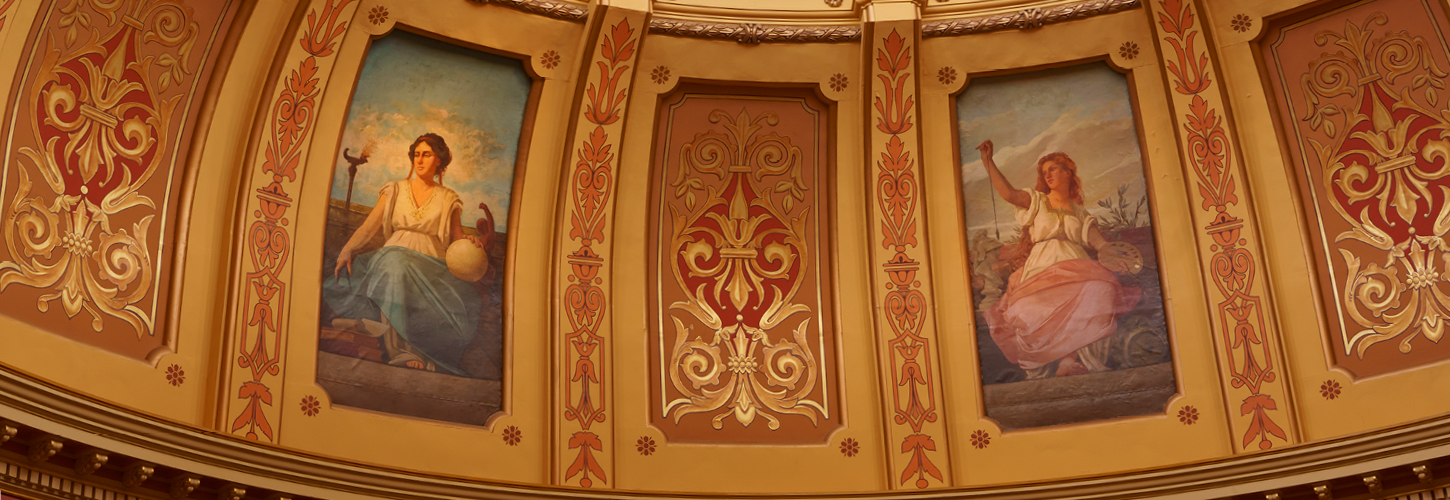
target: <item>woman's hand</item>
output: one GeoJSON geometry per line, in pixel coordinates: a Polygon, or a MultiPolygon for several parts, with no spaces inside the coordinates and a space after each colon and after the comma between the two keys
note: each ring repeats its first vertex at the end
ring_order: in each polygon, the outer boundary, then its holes
{"type": "Polygon", "coordinates": [[[981,154],[982,159],[984,163],[993,161],[994,145],[991,140],[984,141],[976,148],[981,154]]]}
{"type": "Polygon", "coordinates": [[[474,245],[481,249],[485,248],[485,243],[483,237],[476,235],[466,236],[465,238],[472,242],[474,245]]]}
{"type": "Polygon", "coordinates": [[[353,253],[351,249],[345,248],[339,252],[336,266],[334,272],[334,279],[337,279],[340,271],[345,267],[351,277],[352,269],[353,253]]]}

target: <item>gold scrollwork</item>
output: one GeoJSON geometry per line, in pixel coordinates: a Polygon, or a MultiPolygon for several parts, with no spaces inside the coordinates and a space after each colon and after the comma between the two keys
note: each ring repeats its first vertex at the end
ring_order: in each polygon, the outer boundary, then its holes
{"type": "Polygon", "coordinates": [[[140,191],[169,158],[171,120],[185,93],[164,98],[159,94],[193,73],[187,66],[199,27],[190,9],[175,1],[74,0],[60,8],[58,25],[66,40],[45,53],[28,93],[41,113],[30,125],[42,148],[23,147],[18,151],[39,173],[52,193],[31,195],[32,185],[26,166],[18,168],[18,187],[3,228],[11,261],[0,262],[0,291],[13,284],[57,290],[40,297],[36,308],[47,313],[51,301],[59,300],[69,318],[87,310],[93,330],[102,331],[102,313],[121,319],[133,326],[139,339],[153,332],[153,316],[138,304],[152,291],[154,266],[147,242],[155,213],[144,214],[128,228],[113,227],[113,218],[143,206],[154,211],[157,205],[140,191]],[[158,56],[140,56],[143,44],[157,44],[169,50],[158,56]],[[102,17],[113,31],[104,35],[94,25],[93,14],[102,17]]]}
{"type": "Polygon", "coordinates": [[[671,314],[676,332],[667,368],[673,387],[685,396],[668,402],[664,410],[678,423],[684,415],[728,409],[712,417],[712,426],[719,430],[730,415],[747,428],[760,415],[772,431],[780,428],[780,414],[805,415],[814,425],[828,413],[825,406],[809,397],[818,387],[818,361],[809,348],[810,319],[799,321],[788,338],[772,339],[770,332],[798,313],[810,313],[808,306],[794,302],[811,258],[807,236],[811,206],[798,207],[807,191],[799,148],[778,133],[757,134],[766,125],[775,126],[780,118],[771,112],[752,117],[743,109],[734,119],[720,109],[707,115],[711,123],[723,123],[725,134],[713,130],[700,134],[681,147],[678,173],[671,183],[676,199],[684,198],[686,213],[670,205],[674,278],[687,299],[670,305],[670,309],[687,313],[714,333],[707,340],[695,335],[680,317],[671,314]],[[707,174],[725,182],[722,190],[706,183],[707,174]],[[704,202],[697,205],[696,192],[704,190],[704,202]]]}
{"type": "Polygon", "coordinates": [[[1347,22],[1342,32],[1325,31],[1315,35],[1315,43],[1323,47],[1332,41],[1343,50],[1320,57],[1300,80],[1309,108],[1300,119],[1328,136],[1330,145],[1309,137],[1306,142],[1323,169],[1322,186],[1328,203],[1351,228],[1335,237],[1335,242],[1356,241],[1386,253],[1384,263],[1365,263],[1350,249],[1338,248],[1347,270],[1340,296],[1346,314],[1360,329],[1344,339],[1346,354],[1355,353],[1362,358],[1371,345],[1400,337],[1399,352],[1411,352],[1411,340],[1419,336],[1438,343],[1450,318],[1450,297],[1440,288],[1446,276],[1436,269],[1436,259],[1450,264],[1444,237],[1450,230],[1450,188],[1445,178],[1450,175],[1450,111],[1434,109],[1449,74],[1439,67],[1425,38],[1402,31],[1389,31],[1374,39],[1372,26],[1388,24],[1385,13],[1374,13],[1359,24],[1347,22]],[[1331,102],[1331,98],[1349,96],[1353,103],[1331,102]]]}

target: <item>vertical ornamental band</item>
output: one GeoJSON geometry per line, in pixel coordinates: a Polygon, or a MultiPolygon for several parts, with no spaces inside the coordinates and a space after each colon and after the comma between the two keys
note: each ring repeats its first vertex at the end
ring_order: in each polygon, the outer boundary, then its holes
{"type": "Polygon", "coordinates": [[[1243,169],[1226,113],[1223,91],[1216,74],[1208,41],[1197,22],[1201,13],[1192,0],[1151,0],[1149,4],[1167,74],[1172,111],[1176,121],[1191,191],[1199,194],[1193,217],[1203,232],[1199,246],[1208,282],[1214,335],[1225,394],[1231,404],[1231,427],[1236,451],[1250,451],[1250,445],[1262,450],[1297,442],[1291,425],[1294,421],[1281,374],[1283,359],[1261,276],[1262,261],[1260,244],[1251,240],[1257,232],[1247,197],[1241,192],[1243,169]]]}
{"type": "Polygon", "coordinates": [[[283,359],[289,325],[285,314],[292,274],[290,259],[295,244],[291,227],[296,215],[296,194],[304,172],[301,164],[314,130],[314,110],[320,98],[322,82],[330,71],[338,40],[347,30],[348,20],[355,9],[354,0],[315,0],[305,19],[297,46],[291,50],[266,114],[255,162],[260,162],[247,175],[246,208],[244,212],[239,287],[228,352],[227,391],[223,398],[225,430],[256,440],[278,443],[283,359]]]}
{"type": "Polygon", "coordinates": [[[944,421],[940,418],[936,335],[931,324],[930,271],[926,261],[926,239],[922,230],[919,152],[919,133],[917,129],[915,44],[917,31],[914,22],[884,22],[875,24],[869,50],[872,73],[869,106],[869,147],[872,231],[873,294],[877,307],[877,331],[884,395],[891,400],[886,404],[887,448],[891,463],[892,486],[924,488],[951,484],[942,470],[950,471],[945,452],[944,421]]]}
{"type": "Polygon", "coordinates": [[[557,440],[561,483],[586,487],[608,485],[612,466],[612,432],[606,423],[609,346],[607,267],[611,252],[605,242],[611,231],[606,226],[612,217],[614,188],[623,116],[645,19],[643,13],[611,8],[603,11],[603,26],[591,46],[580,105],[572,126],[570,151],[566,171],[560,268],[558,336],[561,408],[557,440]]]}

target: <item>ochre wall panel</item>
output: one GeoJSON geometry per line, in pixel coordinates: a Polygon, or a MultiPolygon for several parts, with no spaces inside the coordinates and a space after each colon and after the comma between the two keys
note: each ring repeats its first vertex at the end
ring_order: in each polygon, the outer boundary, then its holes
{"type": "Polygon", "coordinates": [[[1438,2],[1383,0],[1363,3],[1278,28],[1262,46],[1285,138],[1291,150],[1306,213],[1310,217],[1322,299],[1328,316],[1326,328],[1335,363],[1360,378],[1450,358],[1450,344],[1438,343],[1446,330],[1440,318],[1450,318],[1450,288],[1436,275],[1450,223],[1446,161],[1450,150],[1445,138],[1447,124],[1441,113],[1447,67],[1445,10],[1438,2]]]}
{"type": "Polygon", "coordinates": [[[317,117],[313,111],[336,56],[337,45],[358,5],[354,0],[328,0],[312,4],[300,39],[290,51],[279,83],[268,103],[264,134],[243,181],[248,193],[247,212],[240,214],[248,237],[239,242],[242,261],[239,278],[235,285],[241,300],[235,303],[224,372],[226,393],[233,396],[223,399],[222,425],[229,432],[249,439],[275,443],[279,440],[280,408],[285,400],[282,388],[287,342],[292,323],[286,311],[292,295],[297,187],[306,171],[303,159],[313,136],[317,117]]]}
{"type": "MultiPolygon", "coordinates": [[[[347,19],[349,27],[337,41],[331,75],[319,81],[312,146],[298,163],[306,173],[298,189],[294,262],[298,286],[285,309],[295,327],[288,332],[284,349],[291,354],[281,378],[281,395],[273,400],[281,419],[277,428],[280,447],[306,450],[380,467],[426,470],[451,476],[496,481],[547,482],[548,472],[550,392],[548,337],[535,333],[548,329],[550,309],[542,307],[517,308],[510,304],[539,304],[548,301],[549,283],[534,277],[548,275],[553,258],[546,252],[554,240],[554,207],[560,187],[564,134],[557,122],[567,111],[574,89],[571,71],[577,69],[575,49],[586,28],[581,22],[539,16],[494,5],[437,2],[411,6],[399,1],[363,2],[347,19]],[[537,88],[525,110],[525,123],[518,146],[518,164],[505,166],[516,174],[506,241],[495,241],[509,257],[498,271],[503,279],[504,335],[500,409],[481,423],[453,423],[432,419],[388,414],[339,404],[317,380],[322,367],[318,354],[321,286],[327,252],[325,233],[336,172],[348,168],[338,155],[345,146],[347,110],[354,102],[353,86],[358,81],[373,41],[402,30],[460,47],[484,51],[520,61],[537,88]],[[471,21],[479,16],[499,20],[499,29],[477,30],[471,21]],[[358,429],[389,429],[362,438],[358,429]],[[440,446],[432,443],[467,443],[459,446],[440,446]]],[[[476,175],[483,158],[463,158],[471,151],[450,136],[457,168],[445,174],[444,185],[461,186],[463,176],[476,175]]],[[[361,168],[387,168],[407,151],[378,151],[373,162],[361,168]]],[[[429,116],[408,118],[420,128],[399,127],[414,135],[427,131],[429,116]]]]}
{"type": "MultiPolygon", "coordinates": [[[[1234,452],[1216,362],[1212,354],[1214,338],[1204,279],[1197,260],[1185,258],[1198,248],[1193,233],[1182,229],[1190,226],[1195,205],[1190,201],[1178,153],[1163,71],[1154,58],[1153,34],[1141,11],[1131,10],[1036,31],[1005,31],[979,37],[933,37],[923,41],[922,122],[924,146],[924,197],[937,285],[936,319],[942,327],[944,401],[954,418],[948,420],[956,476],[965,484],[990,485],[1033,482],[1051,478],[1089,477],[1169,463],[1186,464],[1230,456],[1234,452]],[[961,97],[984,77],[1019,75],[1102,63],[1126,75],[1137,143],[1140,149],[1156,243],[1175,394],[1148,415],[1006,431],[987,414],[982,386],[973,288],[982,280],[973,267],[966,233],[965,194],[959,181],[981,167],[975,143],[962,145],[961,97]],[[1005,47],[1011,50],[983,52],[983,46],[1005,47]]],[[[1012,135],[1045,135],[1052,144],[1064,143],[1053,131],[1029,129],[1027,121],[1004,117],[991,128],[1012,135]]],[[[1111,165],[1089,163],[1088,144],[1062,150],[1079,161],[1079,174],[1086,183],[1111,165]]],[[[1077,113],[1098,113],[1094,107],[1074,104],[1046,114],[1055,125],[1077,113]]],[[[1039,396],[1054,401],[1084,397],[1070,390],[1039,396]]],[[[1077,384],[1069,376],[1063,384],[1077,384]]]]}
{"type": "Polygon", "coordinates": [[[874,167],[868,177],[871,188],[873,295],[877,305],[877,345],[883,390],[883,406],[890,422],[887,428],[888,443],[899,443],[901,454],[891,454],[892,488],[923,488],[952,485],[946,445],[946,414],[941,401],[940,343],[930,305],[934,303],[921,194],[921,149],[918,100],[920,73],[917,13],[906,10],[907,4],[885,4],[876,12],[884,20],[873,25],[866,51],[871,66],[868,158],[874,167]]]}
{"type": "MultiPolygon", "coordinates": [[[[641,263],[641,271],[615,273],[617,288],[642,292],[616,295],[614,302],[616,349],[615,433],[620,439],[615,461],[620,489],[653,491],[770,494],[880,490],[889,480],[881,464],[900,445],[883,440],[872,330],[864,327],[873,319],[866,270],[868,253],[866,212],[859,209],[870,195],[860,135],[849,132],[863,127],[863,80],[854,77],[862,65],[860,43],[782,44],[764,47],[721,41],[651,35],[641,52],[632,99],[621,152],[627,167],[620,170],[614,248],[618,261],[641,263]],[[812,201],[811,189],[803,190],[804,202],[819,203],[823,225],[832,234],[832,242],[821,245],[819,257],[834,263],[834,294],[822,294],[834,317],[824,319],[837,325],[834,358],[839,367],[833,377],[837,385],[829,420],[820,420],[821,429],[831,425],[831,431],[792,442],[691,442],[666,436],[664,427],[653,423],[657,395],[647,390],[660,376],[651,362],[655,337],[648,290],[658,284],[645,269],[655,263],[648,221],[658,216],[650,200],[659,196],[656,185],[664,140],[659,120],[680,90],[692,93],[702,88],[730,99],[748,96],[815,96],[817,108],[830,116],[820,134],[830,148],[821,157],[835,159],[820,175],[822,201],[812,201]],[[718,463],[733,463],[733,473],[720,474],[718,463]]],[[[784,415],[781,432],[791,419],[818,433],[805,416],[784,415]]],[[[787,125],[783,120],[774,126],[762,123],[758,138],[787,125]]],[[[758,415],[751,426],[763,429],[768,421],[758,415]]],[[[733,416],[726,416],[722,425],[740,427],[733,416]]],[[[724,132],[724,120],[709,127],[724,132]]],[[[791,135],[793,145],[807,147],[791,135]]],[[[709,418],[702,422],[711,433],[709,418]]]]}
{"type": "MultiPolygon", "coordinates": [[[[125,453],[208,476],[197,496],[255,478],[249,497],[289,494],[442,497],[533,494],[808,495],[908,494],[921,489],[968,496],[1226,496],[1287,486],[1277,470],[1313,470],[1322,450],[1423,461],[1438,436],[1376,451],[1374,441],[1441,426],[1450,401],[1425,395],[1446,377],[1438,326],[1450,312],[1443,275],[1441,142],[1450,58],[1444,0],[865,0],[859,1],[575,0],[0,0],[0,67],[17,67],[5,85],[0,201],[0,298],[0,387],[57,402],[53,412],[0,406],[0,415],[27,429],[0,448],[1,459],[54,432],[69,440],[59,458],[35,468],[69,470],[81,443],[129,440],[125,453]],[[461,423],[362,409],[318,382],[323,295],[329,211],[356,86],[373,42],[400,31],[517,61],[531,83],[501,264],[503,347],[495,412],[461,423]],[[1153,407],[1112,418],[1062,418],[1057,425],[1022,426],[988,416],[973,288],[984,284],[972,258],[961,173],[978,153],[962,146],[959,100],[974,85],[1089,64],[1127,86],[1146,191],[1161,285],[1166,349],[1156,363],[1153,407]],[[204,443],[188,455],[162,456],[173,442],[204,443]],[[81,267],[38,268],[80,254],[81,267]],[[67,417],[81,411],[108,415],[103,423],[67,417]]],[[[450,121],[495,112],[481,94],[450,121]]],[[[1025,130],[1040,122],[1003,116],[996,130],[1025,130]]]]}
{"type": "Polygon", "coordinates": [[[609,319],[612,284],[607,281],[612,275],[613,212],[625,111],[629,101],[646,22],[645,12],[623,8],[610,8],[598,13],[592,29],[599,33],[597,42],[590,42],[582,77],[588,80],[588,90],[578,93],[574,115],[567,121],[571,139],[565,169],[567,176],[563,197],[565,204],[557,230],[559,239],[556,333],[556,391],[560,395],[555,412],[553,483],[611,488],[614,448],[612,424],[612,330],[609,319]]]}
{"type": "Polygon", "coordinates": [[[194,133],[216,61],[227,46],[226,39],[240,2],[212,2],[198,8],[173,2],[135,4],[89,2],[48,2],[36,23],[11,96],[4,175],[0,179],[0,195],[9,200],[3,234],[7,246],[0,253],[0,291],[7,293],[3,313],[47,330],[134,358],[152,360],[175,345],[166,327],[179,207],[185,201],[183,180],[194,133]]]}
{"type": "MultiPolygon", "coordinates": [[[[1380,55],[1403,53],[1406,61],[1419,59],[1412,71],[1429,71],[1421,65],[1429,60],[1443,68],[1445,50],[1436,37],[1443,36],[1443,2],[1318,2],[1290,1],[1268,4],[1234,1],[1207,5],[1205,22],[1222,28],[1214,32],[1224,67],[1223,80],[1231,92],[1244,158],[1250,165],[1244,185],[1259,206],[1267,269],[1265,275],[1275,289],[1315,293],[1276,293],[1291,383],[1305,440],[1320,440],[1381,429],[1444,414],[1450,407],[1444,399],[1418,397],[1416,392],[1444,378],[1445,362],[1429,360],[1441,347],[1417,332],[1423,320],[1414,327],[1411,353],[1400,353],[1398,343],[1412,333],[1371,346],[1362,361],[1354,351],[1345,352],[1341,325],[1354,327],[1355,323],[1335,302],[1345,303],[1342,283],[1336,292],[1327,270],[1330,265],[1344,267],[1343,248],[1358,257],[1362,272],[1370,266],[1385,267],[1389,253],[1350,238],[1338,239],[1350,223],[1336,211],[1324,196],[1317,196],[1313,189],[1340,189],[1325,183],[1312,146],[1304,146],[1307,137],[1333,148],[1324,124],[1335,128],[1335,138],[1346,138],[1345,123],[1367,120],[1373,127],[1373,113],[1359,113],[1352,90],[1362,85],[1387,86],[1396,99],[1415,83],[1408,73],[1389,82],[1380,60],[1399,65],[1399,56],[1381,60],[1380,55]],[[1305,74],[1313,78],[1310,64],[1322,58],[1356,58],[1353,51],[1339,43],[1350,22],[1376,31],[1360,40],[1367,51],[1399,36],[1423,38],[1418,49],[1404,52],[1377,50],[1360,59],[1380,68],[1381,79],[1358,78],[1369,67],[1341,64],[1345,94],[1320,99],[1321,103],[1356,111],[1324,116],[1316,132],[1307,104],[1305,74]],[[1393,26],[1364,22],[1376,13],[1389,15],[1414,9],[1413,20],[1393,26]],[[1274,59],[1275,45],[1283,55],[1300,58],[1290,65],[1274,59]],[[1361,372],[1376,365],[1380,371],[1372,375],[1361,372]],[[1295,117],[1286,113],[1291,103],[1295,105],[1295,117]],[[1329,231],[1330,224],[1341,224],[1341,230],[1329,231]],[[1299,101],[1285,98],[1292,91],[1299,101]],[[1313,22],[1315,29],[1300,30],[1313,22]]],[[[1440,115],[1445,106],[1443,96],[1430,106],[1423,87],[1407,96],[1440,115]]],[[[1377,199],[1357,204],[1370,212],[1349,212],[1353,219],[1379,213],[1377,199]]],[[[1434,216],[1440,209],[1421,200],[1416,210],[1434,216]]],[[[1440,161],[1430,156],[1423,172],[1433,172],[1440,161]]],[[[1390,116],[1407,116],[1411,109],[1402,107],[1390,116]]],[[[1359,308],[1366,320],[1374,318],[1371,309],[1359,308]]],[[[1393,199],[1386,213],[1398,218],[1393,199]]],[[[1351,162],[1370,167],[1365,156],[1351,162]]],[[[1402,297],[1399,309],[1415,304],[1402,297]]],[[[1361,191],[1373,183],[1350,184],[1361,191]]],[[[1401,281],[1406,279],[1403,269],[1394,272],[1401,281]]],[[[1345,144],[1367,144],[1358,139],[1345,144]]]]}
{"type": "Polygon", "coordinates": [[[732,96],[730,88],[681,87],[662,103],[656,140],[652,238],[651,363],[659,377],[651,377],[651,420],[671,441],[775,444],[823,442],[841,422],[834,295],[828,195],[830,171],[829,109],[808,92],[732,96]]]}
{"type": "Polygon", "coordinates": [[[1164,0],[1151,2],[1156,37],[1167,78],[1185,169],[1199,209],[1194,211],[1194,222],[1203,230],[1199,235],[1200,261],[1209,282],[1215,339],[1225,396],[1230,403],[1231,421],[1237,451],[1267,450],[1275,446],[1299,442],[1291,399],[1284,380],[1284,357],[1272,301],[1263,274],[1264,266],[1252,204],[1242,180],[1245,168],[1236,145],[1236,128],[1225,102],[1223,85],[1211,41],[1201,24],[1201,8],[1192,1],[1164,0]]]}

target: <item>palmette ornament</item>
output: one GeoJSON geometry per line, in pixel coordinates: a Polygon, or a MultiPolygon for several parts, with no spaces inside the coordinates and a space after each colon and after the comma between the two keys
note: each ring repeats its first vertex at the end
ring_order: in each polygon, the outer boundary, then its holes
{"type": "Polygon", "coordinates": [[[153,334],[155,320],[142,303],[154,290],[154,257],[146,244],[158,208],[155,200],[140,191],[160,171],[177,145],[169,132],[187,93],[162,94],[197,70],[187,64],[200,27],[189,8],[176,1],[106,3],[94,0],[73,0],[59,9],[63,40],[52,40],[26,93],[42,116],[30,124],[33,135],[43,146],[19,148],[18,188],[6,210],[3,231],[11,261],[0,262],[0,292],[14,284],[52,290],[38,299],[37,309],[48,313],[51,302],[58,301],[69,319],[85,311],[95,332],[102,331],[107,316],[129,323],[139,339],[153,334]],[[143,44],[159,44],[176,52],[141,57],[143,44]],[[29,170],[37,172],[48,193],[35,189],[29,170]],[[115,30],[107,33],[97,29],[102,21],[115,30]],[[114,219],[137,220],[129,225],[114,219]]]}
{"type": "Polygon", "coordinates": [[[685,396],[669,401],[664,410],[677,424],[684,415],[710,412],[712,428],[721,429],[729,416],[747,428],[761,416],[770,430],[780,429],[782,415],[803,415],[814,425],[828,413],[824,405],[809,396],[818,389],[818,361],[808,345],[809,318],[797,317],[811,308],[793,301],[803,284],[804,267],[812,260],[807,242],[809,206],[799,205],[807,188],[801,169],[801,151],[790,139],[761,129],[779,124],[779,116],[766,112],[753,117],[743,109],[733,118],[722,109],[710,112],[709,122],[723,124],[725,134],[711,129],[681,147],[679,168],[670,185],[685,202],[685,212],[670,206],[671,247],[679,255],[671,270],[686,299],[670,305],[675,337],[667,368],[674,389],[685,396]],[[682,312],[705,326],[710,332],[696,333],[678,315],[682,312]],[[710,175],[726,181],[722,191],[700,179],[710,175]],[[794,317],[798,322],[793,329],[786,324],[794,317]],[[757,193],[755,186],[773,186],[757,193]]]}

